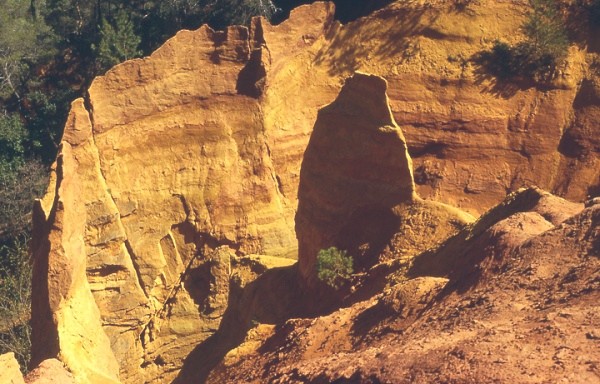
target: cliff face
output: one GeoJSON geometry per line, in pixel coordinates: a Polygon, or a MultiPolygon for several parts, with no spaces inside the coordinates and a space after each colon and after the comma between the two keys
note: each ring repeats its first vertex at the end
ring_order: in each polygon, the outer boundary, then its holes
{"type": "Polygon", "coordinates": [[[472,2],[464,11],[440,1],[426,4],[397,2],[369,17],[357,21],[339,30],[328,48],[320,53],[321,60],[328,63],[336,74],[360,70],[382,76],[388,80],[390,104],[396,121],[405,134],[414,165],[418,192],[424,197],[439,200],[479,214],[502,199],[506,192],[524,185],[533,184],[562,193],[572,199],[581,200],[587,195],[589,186],[600,182],[597,164],[598,147],[589,134],[582,134],[582,125],[594,131],[595,101],[586,94],[595,94],[598,73],[588,67],[597,53],[572,46],[568,61],[556,83],[560,89],[543,89],[497,81],[470,60],[476,53],[487,48],[498,38],[513,43],[521,38],[517,32],[527,9],[516,2],[472,2]],[[571,146],[572,137],[580,144],[571,146]],[[575,176],[569,169],[579,169],[575,176]],[[575,147],[576,154],[567,152],[575,147]]]}
{"type": "MultiPolygon", "coordinates": [[[[34,362],[58,355],[82,382],[117,382],[168,381],[191,350],[216,331],[229,300],[232,258],[256,253],[295,258],[296,240],[293,230],[294,199],[288,199],[281,190],[289,187],[289,178],[278,176],[278,168],[294,162],[271,157],[271,152],[286,153],[279,147],[290,144],[298,133],[271,127],[264,112],[265,78],[319,38],[331,22],[331,6],[322,4],[296,12],[296,24],[291,21],[277,27],[266,26],[258,19],[250,30],[236,26],[219,33],[204,27],[196,31],[183,31],[148,58],[124,63],[94,81],[85,100],[75,100],[68,120],[52,184],[36,212],[36,232],[34,305],[34,362]],[[268,50],[264,45],[283,29],[286,34],[268,50]],[[270,136],[270,128],[282,131],[270,136]],[[285,55],[275,50],[279,43],[285,55]]],[[[317,110],[309,104],[297,109],[302,113],[317,110]]],[[[279,265],[291,263],[282,258],[279,265]]]]}
{"type": "MultiPolygon", "coordinates": [[[[321,2],[295,10],[289,20],[275,27],[257,18],[250,28],[232,27],[222,33],[203,27],[196,31],[182,31],[149,57],[123,63],[94,81],[85,99],[73,103],[52,182],[35,215],[34,324],[34,362],[58,355],[82,382],[164,382],[171,379],[194,347],[215,333],[233,296],[229,277],[240,273],[236,259],[251,254],[278,256],[282,266],[298,255],[294,221],[298,193],[304,200],[297,213],[304,229],[298,231],[301,271],[310,280],[316,250],[330,242],[361,249],[360,236],[354,238],[354,210],[380,204],[394,217],[391,245],[381,251],[391,257],[420,252],[456,228],[449,224],[443,230],[431,225],[436,217],[457,217],[462,225],[469,220],[459,212],[413,197],[417,194],[479,214],[503,199],[507,191],[532,183],[579,201],[600,187],[599,141],[600,75],[592,64],[598,57],[598,47],[573,46],[556,88],[542,89],[498,83],[468,59],[499,37],[517,41],[516,31],[526,9],[521,2],[474,1],[465,11],[445,2],[396,2],[370,16],[342,26],[333,20],[333,6],[321,2]],[[339,195],[322,187],[343,185],[311,179],[310,173],[346,179],[351,190],[359,183],[390,185],[390,200],[364,201],[360,192],[313,228],[315,208],[339,195]],[[373,135],[393,136],[395,144],[362,148],[368,131],[351,131],[366,116],[344,117],[335,110],[372,112],[371,104],[386,110],[376,113],[373,135]],[[319,108],[335,100],[346,79],[358,70],[386,78],[389,104],[374,103],[385,95],[382,78],[354,89],[350,104],[344,103],[345,94],[318,116],[319,108]],[[412,219],[419,222],[421,233],[432,235],[428,244],[399,218],[417,207],[427,207],[412,219]],[[305,153],[314,126],[316,135],[326,135],[326,153],[316,147],[305,153]],[[379,176],[399,178],[372,182],[370,168],[380,168],[379,176]],[[334,148],[350,137],[355,141],[342,148],[350,154],[348,158],[334,148]],[[309,160],[303,178],[307,184],[302,186],[300,169],[303,158],[309,160]],[[414,180],[409,177],[412,156],[414,180]]],[[[247,273],[243,285],[261,273],[262,267],[247,273]]]]}

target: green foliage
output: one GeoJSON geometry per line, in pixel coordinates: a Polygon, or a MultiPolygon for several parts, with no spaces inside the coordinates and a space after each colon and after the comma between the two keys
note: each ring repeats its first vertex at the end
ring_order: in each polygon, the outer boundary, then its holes
{"type": "Polygon", "coordinates": [[[248,25],[252,17],[257,16],[264,16],[270,19],[276,10],[275,5],[269,0],[218,0],[206,7],[204,11],[208,16],[210,14],[209,23],[219,25],[230,25],[234,24],[243,25],[248,25]]]}
{"type": "Polygon", "coordinates": [[[124,61],[141,55],[141,51],[137,50],[141,42],[141,38],[134,33],[134,26],[130,18],[123,10],[119,10],[111,23],[105,17],[102,21],[102,25],[100,31],[101,37],[98,49],[98,59],[103,69],[107,69],[115,65],[124,61]]]}
{"type": "Polygon", "coordinates": [[[37,63],[51,57],[55,52],[53,44],[55,38],[50,29],[43,21],[31,14],[31,2],[22,0],[6,0],[0,2],[0,99],[6,99],[12,97],[19,99],[28,80],[35,75],[33,72],[37,63]]]}
{"type": "Polygon", "coordinates": [[[330,247],[330,248],[319,251],[317,258],[317,278],[332,288],[337,290],[349,279],[353,272],[353,260],[351,256],[347,255],[346,251],[337,249],[336,247],[330,247]]]}
{"type": "Polygon", "coordinates": [[[530,0],[533,10],[529,15],[527,20],[522,27],[527,39],[521,49],[528,53],[530,60],[535,61],[542,65],[555,65],[566,56],[569,43],[565,23],[561,16],[556,0],[530,0]]]}
{"type": "Polygon", "coordinates": [[[28,156],[39,158],[43,163],[48,164],[54,161],[71,102],[75,98],[76,93],[63,83],[55,83],[50,85],[46,84],[48,89],[42,90],[33,89],[26,95],[27,109],[23,108],[21,113],[24,115],[28,132],[27,151],[28,156]]]}
{"type": "Polygon", "coordinates": [[[0,115],[0,175],[6,175],[15,171],[17,167],[23,163],[25,152],[25,142],[27,139],[27,132],[20,120],[19,116],[15,114],[8,114],[4,115],[0,115]]]}
{"type": "Polygon", "coordinates": [[[34,199],[41,197],[45,190],[48,178],[47,172],[47,168],[38,161],[30,160],[22,160],[22,163],[12,168],[5,168],[0,174],[0,244],[16,237],[29,233],[29,227],[34,199]]]}
{"type": "Polygon", "coordinates": [[[526,37],[524,41],[513,46],[497,40],[491,50],[480,53],[476,58],[477,62],[493,75],[502,79],[517,77],[532,79],[536,81],[547,81],[551,79],[557,67],[566,57],[569,44],[566,28],[559,11],[558,5],[555,0],[530,0],[532,9],[525,22],[521,27],[526,37]]]}
{"type": "Polygon", "coordinates": [[[16,238],[9,244],[0,245],[0,354],[14,352],[23,372],[25,372],[30,359],[31,338],[30,340],[31,331],[29,323],[31,298],[31,269],[27,244],[28,236],[21,236],[16,238]]]}

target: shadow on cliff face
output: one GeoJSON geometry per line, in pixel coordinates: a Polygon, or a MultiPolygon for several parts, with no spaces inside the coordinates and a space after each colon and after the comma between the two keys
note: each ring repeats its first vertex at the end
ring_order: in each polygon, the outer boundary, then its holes
{"type": "Polygon", "coordinates": [[[516,78],[511,76],[509,72],[515,70],[507,67],[509,62],[511,62],[511,51],[499,49],[500,45],[497,44],[492,50],[479,52],[469,59],[475,66],[474,74],[475,76],[475,84],[483,87],[483,92],[489,93],[495,96],[508,99],[516,95],[518,91],[523,91],[537,86],[533,80],[525,78],[516,78]]]}
{"type": "Polygon", "coordinates": [[[297,269],[297,263],[289,267],[283,267],[270,269],[253,281],[242,287],[235,281],[230,281],[230,293],[227,307],[217,332],[196,347],[187,357],[179,374],[173,383],[178,384],[200,383],[205,382],[212,369],[218,364],[229,351],[238,346],[243,342],[249,330],[258,323],[267,324],[280,324],[291,318],[310,316],[323,311],[332,305],[332,300],[318,300],[320,306],[310,305],[314,298],[308,294],[302,286],[297,269]]]}
{"type": "Polygon", "coordinates": [[[354,265],[356,270],[365,270],[369,268],[379,261],[379,257],[388,245],[399,228],[401,219],[389,208],[381,207],[362,207],[352,214],[338,236],[340,249],[346,249],[354,258],[354,265]]]}
{"type": "Polygon", "coordinates": [[[417,35],[424,35],[435,32],[428,26],[433,25],[440,12],[428,6],[417,7],[413,5],[409,8],[396,8],[390,7],[377,11],[377,17],[380,22],[381,28],[361,28],[362,20],[357,21],[342,29],[332,29],[328,37],[332,42],[317,53],[314,61],[318,64],[328,64],[329,72],[333,77],[344,73],[352,73],[359,69],[361,60],[382,60],[392,57],[400,57],[402,62],[408,61],[418,54],[419,48],[412,43],[412,38],[417,35]],[[367,46],[355,43],[359,41],[378,41],[377,46],[367,46]]]}
{"type": "MultiPolygon", "coordinates": [[[[332,0],[335,4],[336,10],[335,18],[341,22],[344,23],[352,21],[369,14],[393,2],[393,0],[372,0],[368,1],[360,0],[332,0]]],[[[281,23],[288,18],[291,10],[301,5],[306,4],[314,3],[316,0],[273,0],[274,4],[280,9],[273,17],[272,22],[275,24],[281,23]]]]}

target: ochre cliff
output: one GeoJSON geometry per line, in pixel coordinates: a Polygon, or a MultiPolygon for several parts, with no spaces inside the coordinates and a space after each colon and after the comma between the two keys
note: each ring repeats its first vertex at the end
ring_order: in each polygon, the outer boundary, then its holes
{"type": "Polygon", "coordinates": [[[335,246],[348,251],[354,258],[355,270],[363,270],[385,259],[386,254],[392,254],[391,258],[409,258],[448,236],[455,230],[473,220],[469,215],[439,203],[422,201],[417,195],[413,178],[412,161],[408,153],[405,138],[392,116],[387,95],[387,82],[379,76],[356,73],[346,81],[335,101],[319,110],[315,125],[302,162],[298,195],[298,208],[296,218],[296,234],[298,238],[299,271],[310,285],[314,285],[316,257],[319,250],[335,246]],[[408,221],[411,228],[406,230],[408,221]]]}
{"type": "MultiPolygon", "coordinates": [[[[195,31],[181,31],[148,58],[127,61],[95,80],[85,98],[73,102],[49,191],[35,211],[33,322],[33,363],[58,356],[81,382],[167,382],[173,379],[191,350],[216,332],[230,303],[236,302],[243,287],[265,271],[265,266],[289,265],[300,251],[300,271],[305,280],[312,277],[315,253],[320,247],[335,244],[367,253],[376,240],[357,230],[376,221],[382,208],[393,220],[384,243],[364,264],[404,257],[405,262],[469,221],[468,215],[437,202],[446,203],[478,215],[521,186],[534,184],[579,202],[600,188],[600,99],[599,48],[596,43],[571,45],[568,59],[554,85],[543,89],[498,82],[469,59],[499,38],[515,43],[524,37],[516,32],[528,7],[522,1],[477,1],[460,10],[454,1],[398,1],[365,18],[343,25],[333,20],[333,5],[321,2],[295,9],[288,21],[273,27],[262,19],[254,19],[250,28],[232,27],[219,33],[205,26],[195,31]],[[345,81],[358,71],[375,75],[352,92],[351,103],[344,106],[344,90],[334,103],[345,81]],[[367,196],[354,187],[373,176],[386,193],[367,196]],[[306,150],[314,126],[316,135],[325,135],[324,150],[306,150]],[[363,147],[369,131],[386,137],[382,146],[363,147]],[[349,188],[338,195],[349,200],[336,200],[337,192],[320,187],[345,188],[328,177],[347,178],[349,188]],[[373,116],[343,117],[335,111],[341,105],[348,112],[365,111],[373,116]],[[239,261],[254,254],[277,256],[273,258],[253,256],[251,269],[239,261]],[[305,199],[298,211],[298,234],[293,226],[299,196],[305,199]],[[328,200],[336,204],[317,213],[313,210],[328,200]],[[361,208],[367,216],[365,223],[352,215],[361,208]],[[353,124],[361,125],[364,117],[368,130],[352,130],[353,124]],[[352,155],[345,160],[335,145],[352,155]],[[370,222],[368,209],[379,205],[370,222]],[[300,170],[303,159],[308,161],[306,169],[300,170]]],[[[441,283],[433,279],[430,285],[435,293],[441,283]]]]}
{"type": "MultiPolygon", "coordinates": [[[[287,178],[278,176],[271,153],[281,146],[269,133],[263,107],[265,75],[286,63],[321,36],[332,21],[331,5],[321,4],[296,11],[296,26],[291,20],[277,27],[263,26],[264,21],[256,19],[251,29],[236,26],[218,33],[205,26],[194,32],[184,30],[148,58],[126,62],[94,81],[85,100],[75,100],[67,123],[52,185],[36,211],[35,281],[33,315],[34,333],[33,362],[57,356],[73,371],[81,382],[116,382],[169,381],[190,351],[217,330],[228,303],[232,258],[255,253],[295,258],[296,240],[293,230],[294,200],[282,194],[287,178]],[[283,28],[286,33],[280,43],[285,55],[264,44],[283,28]]],[[[316,113],[316,106],[304,105],[299,111],[316,113]]],[[[282,129],[277,138],[286,142],[287,132],[282,129]]],[[[280,259],[279,265],[291,264],[289,259],[280,259]]]]}

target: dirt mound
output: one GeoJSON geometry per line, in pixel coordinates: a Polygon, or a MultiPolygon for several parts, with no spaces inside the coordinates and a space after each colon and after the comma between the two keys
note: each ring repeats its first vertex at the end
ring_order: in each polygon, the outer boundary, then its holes
{"type": "Polygon", "coordinates": [[[433,252],[419,256],[414,260],[445,254],[437,260],[460,259],[460,274],[451,268],[445,269],[444,277],[415,276],[386,290],[382,294],[319,318],[291,320],[278,327],[258,327],[238,350],[232,351],[211,376],[209,382],[338,383],[412,383],[457,382],[472,383],[511,382],[528,383],[551,382],[599,383],[600,377],[600,205],[591,205],[558,224],[547,221],[536,209],[558,213],[565,203],[538,190],[527,190],[513,196],[433,252]],[[445,250],[454,242],[456,247],[452,253],[445,250]],[[529,201],[529,210],[524,210],[524,201],[529,201]]]}

